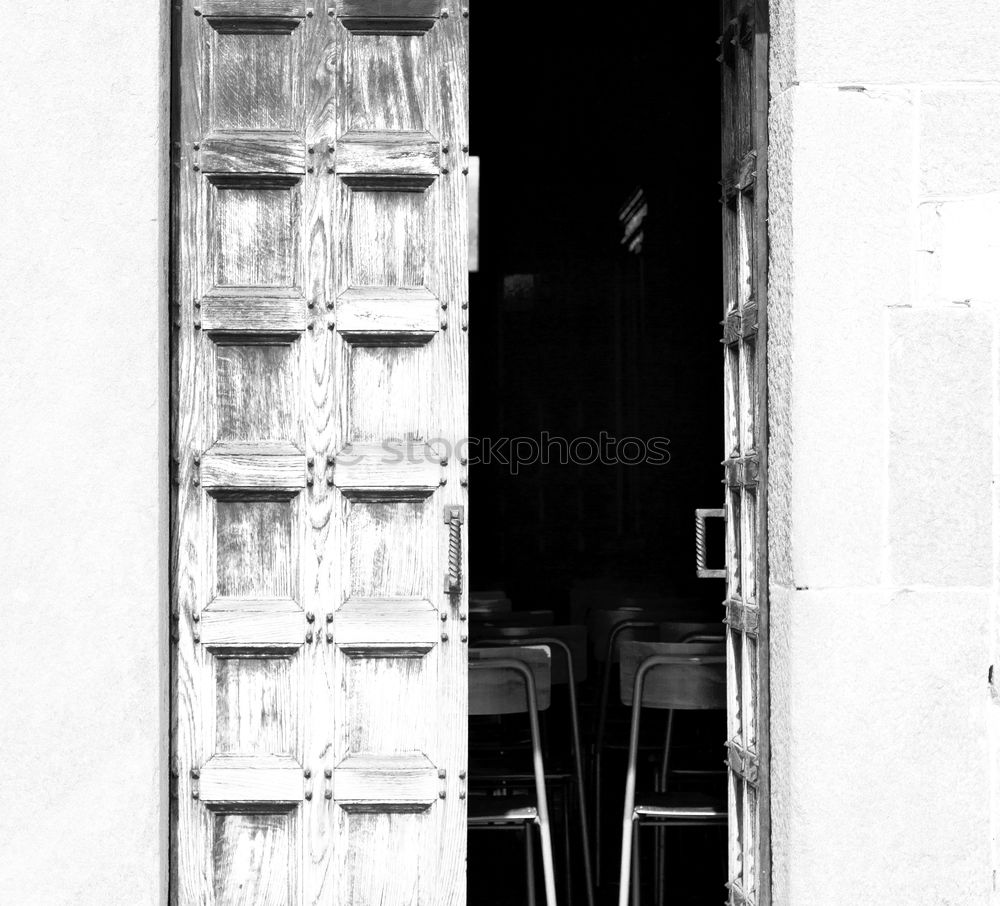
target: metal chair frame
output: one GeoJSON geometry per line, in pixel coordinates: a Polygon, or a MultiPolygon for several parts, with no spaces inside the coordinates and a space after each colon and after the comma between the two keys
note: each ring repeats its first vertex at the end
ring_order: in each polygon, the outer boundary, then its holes
{"type": "Polygon", "coordinates": [[[602,854],[602,755],[607,722],[608,701],[610,694],[610,686],[613,669],[613,658],[619,636],[627,630],[644,629],[652,630],[657,628],[660,621],[653,621],[639,617],[635,619],[626,619],[614,625],[609,633],[602,673],[597,725],[595,737],[593,765],[594,783],[594,829],[595,849],[594,864],[596,875],[596,884],[600,887],[602,854]]]}
{"type": "MultiPolygon", "coordinates": [[[[619,906],[629,906],[630,894],[632,906],[640,906],[640,883],[638,849],[640,825],[647,824],[678,826],[724,826],[729,820],[725,811],[702,816],[685,815],[683,809],[677,809],[673,815],[670,809],[664,808],[656,815],[639,815],[636,810],[636,776],[643,691],[647,675],[656,668],[671,665],[713,665],[726,663],[725,656],[683,655],[654,655],[643,660],[637,670],[633,692],[628,762],[624,801],[619,895],[619,906]]],[[[661,770],[661,785],[665,785],[665,781],[673,723],[674,709],[668,709],[668,725],[663,764],[661,770]]],[[[661,858],[658,850],[657,869],[658,880],[657,899],[659,902],[662,894],[661,858]]]]}
{"type": "MultiPolygon", "coordinates": [[[[594,779],[594,804],[595,824],[594,828],[596,885],[600,887],[601,873],[602,839],[602,754],[605,747],[604,737],[606,733],[609,698],[614,656],[620,635],[627,630],[655,630],[666,621],[649,619],[639,615],[633,619],[625,619],[613,626],[609,632],[602,673],[597,726],[595,736],[593,767],[594,779]]],[[[682,638],[682,642],[717,641],[720,637],[699,632],[694,632],[682,638]]],[[[724,641],[724,634],[720,639],[724,641]]]]}
{"type": "Polygon", "coordinates": [[[581,829],[581,839],[583,856],[587,902],[588,906],[594,906],[594,888],[589,833],[589,824],[584,779],[575,676],[572,652],[567,643],[561,639],[543,635],[538,636],[510,638],[496,637],[477,639],[477,645],[494,645],[498,647],[540,645],[546,645],[560,650],[566,659],[571,720],[572,743],[581,829]]]}
{"type": "MultiPolygon", "coordinates": [[[[542,754],[536,688],[532,671],[523,661],[512,657],[469,662],[469,670],[513,670],[524,679],[532,744],[532,754],[536,799],[536,822],[539,827],[546,906],[557,906],[554,865],[545,781],[544,763],[542,754]]],[[[533,875],[533,853],[531,846],[530,834],[526,829],[527,866],[529,877],[529,906],[534,903],[533,875]]],[[[492,823],[493,828],[505,824],[527,824],[520,819],[506,819],[501,814],[492,823]]]]}
{"type": "MultiPolygon", "coordinates": [[[[665,876],[665,827],[659,826],[654,829],[656,840],[654,871],[657,888],[657,906],[663,906],[662,887],[665,876]]],[[[667,723],[660,769],[656,788],[658,792],[666,792],[668,776],[670,750],[674,727],[674,710],[669,710],[667,717],[667,723]]],[[[678,641],[682,643],[698,644],[697,643],[725,644],[725,633],[715,634],[696,631],[682,636],[678,641]]],[[[721,767],[716,769],[692,769],[676,770],[676,774],[695,775],[726,775],[726,767],[721,767]]],[[[662,638],[663,624],[661,624],[661,640],[662,638]]]]}

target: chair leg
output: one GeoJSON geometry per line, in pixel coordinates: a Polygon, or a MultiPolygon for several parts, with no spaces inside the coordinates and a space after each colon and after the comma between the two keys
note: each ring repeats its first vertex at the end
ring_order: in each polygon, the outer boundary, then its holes
{"type": "MultiPolygon", "coordinates": [[[[660,852],[661,834],[662,830],[659,824],[654,824],[652,833],[654,849],[653,880],[653,901],[656,906],[662,906],[662,877],[660,861],[660,852]]],[[[654,777],[654,792],[658,793],[663,792],[661,786],[659,774],[654,777]]]]}
{"type": "Polygon", "coordinates": [[[590,846],[589,821],[586,800],[586,789],[584,783],[584,772],[579,729],[579,722],[575,690],[573,683],[569,685],[575,770],[576,776],[576,790],[582,849],[585,887],[587,906],[594,906],[594,881],[592,865],[592,854],[590,846]]]}
{"type": "MultiPolygon", "coordinates": [[[[665,899],[665,885],[666,873],[665,869],[666,853],[666,828],[658,824],[656,828],[655,851],[655,871],[656,877],[655,902],[656,906],[663,906],[665,899]]],[[[663,752],[658,780],[659,791],[664,793],[668,792],[669,778],[669,766],[670,752],[674,730],[675,711],[671,709],[667,713],[667,720],[663,752]]]]}
{"type": "Polygon", "coordinates": [[[664,906],[664,896],[665,876],[663,860],[664,842],[664,831],[662,827],[656,826],[654,833],[654,845],[655,849],[654,856],[654,902],[655,906],[664,906]]]}
{"type": "Polygon", "coordinates": [[[602,812],[601,751],[599,746],[595,751],[594,760],[594,826],[595,848],[594,865],[595,887],[600,888],[601,884],[602,856],[602,812]]]}
{"type": "Polygon", "coordinates": [[[621,858],[619,880],[619,893],[618,902],[619,906],[629,906],[633,869],[633,849],[635,837],[634,830],[634,819],[631,815],[630,808],[623,819],[623,825],[621,847],[621,858]]]}
{"type": "Polygon", "coordinates": [[[527,906],[536,906],[535,891],[535,879],[534,852],[532,836],[532,824],[525,821],[524,828],[525,858],[527,885],[526,891],[527,895],[526,900],[527,906]]]}
{"type": "Polygon", "coordinates": [[[665,900],[666,876],[666,827],[657,827],[656,852],[657,876],[656,882],[657,886],[655,896],[655,901],[656,906],[664,906],[665,900]]]}
{"type": "Polygon", "coordinates": [[[637,820],[632,822],[632,852],[631,856],[632,866],[632,906],[641,906],[641,887],[640,864],[639,836],[640,822],[637,820]]]}
{"type": "Polygon", "coordinates": [[[562,823],[564,851],[563,855],[565,870],[566,898],[567,906],[573,906],[573,880],[571,850],[571,839],[570,828],[571,822],[569,788],[564,782],[561,793],[562,803],[562,823]]]}
{"type": "Polygon", "coordinates": [[[543,875],[546,893],[546,906],[557,906],[557,902],[555,882],[555,871],[551,838],[551,827],[547,816],[540,815],[539,820],[540,841],[541,843],[543,875]]]}
{"type": "Polygon", "coordinates": [[[610,690],[611,669],[611,660],[610,655],[603,666],[594,749],[594,769],[595,813],[594,823],[595,851],[594,865],[595,887],[600,887],[602,866],[602,806],[601,795],[602,789],[601,766],[610,690]]]}

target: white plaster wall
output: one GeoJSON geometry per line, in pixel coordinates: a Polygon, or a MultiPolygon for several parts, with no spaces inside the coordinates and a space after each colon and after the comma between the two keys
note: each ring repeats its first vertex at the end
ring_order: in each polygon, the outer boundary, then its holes
{"type": "Polygon", "coordinates": [[[0,902],[12,906],[161,906],[166,890],[166,671],[167,408],[166,349],[167,4],[146,0],[116,6],[86,0],[7,11],[0,37],[0,294],[4,323],[0,341],[0,902]]]}
{"type": "Polygon", "coordinates": [[[998,471],[998,317],[1000,298],[1000,15],[995,0],[846,0],[834,5],[816,0],[775,0],[772,9],[771,113],[770,458],[771,655],[774,900],[776,906],[843,904],[996,904],[997,700],[989,681],[990,665],[997,662],[997,506],[993,487],[998,471]]]}

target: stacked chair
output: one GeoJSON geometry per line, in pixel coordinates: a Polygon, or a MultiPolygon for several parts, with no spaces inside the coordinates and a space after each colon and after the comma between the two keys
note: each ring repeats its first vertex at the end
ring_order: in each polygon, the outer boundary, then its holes
{"type": "Polygon", "coordinates": [[[470,797],[468,807],[469,830],[512,829],[521,831],[524,836],[526,879],[526,902],[531,906],[536,903],[533,830],[537,827],[542,857],[546,906],[557,906],[555,875],[545,773],[538,713],[549,708],[551,693],[551,651],[543,646],[470,650],[469,675],[469,716],[527,715],[530,734],[532,777],[531,791],[513,795],[496,795],[497,777],[484,789],[477,776],[475,764],[470,764],[470,797]]]}
{"type": "Polygon", "coordinates": [[[721,630],[720,624],[706,622],[703,608],[698,601],[681,598],[621,598],[618,606],[607,608],[593,607],[586,617],[592,655],[597,665],[600,678],[600,688],[595,717],[592,767],[595,825],[595,864],[597,885],[601,883],[604,850],[603,837],[605,798],[605,754],[608,749],[626,750],[628,731],[627,712],[617,707],[614,693],[618,678],[617,669],[620,645],[627,641],[655,641],[661,638],[660,625],[675,626],[678,635],[699,634],[721,630]]]}
{"type": "Polygon", "coordinates": [[[662,832],[668,827],[725,825],[727,821],[726,795],[700,791],[674,791],[671,782],[671,749],[675,733],[675,714],[679,711],[725,710],[726,704],[726,662],[723,644],[716,642],[656,643],[626,642],[621,645],[620,668],[621,701],[632,710],[623,812],[619,898],[619,906],[640,906],[639,833],[643,825],[655,825],[658,830],[655,888],[657,905],[662,903],[666,880],[666,849],[662,832]],[[663,758],[657,783],[653,792],[637,792],[637,767],[642,709],[667,710],[667,727],[663,758]]]}
{"type": "Polygon", "coordinates": [[[470,594],[470,714],[469,831],[514,830],[523,834],[527,904],[536,904],[536,848],[541,854],[545,906],[556,906],[557,896],[569,906],[584,887],[586,906],[594,906],[602,862],[613,857],[601,827],[618,820],[610,811],[612,790],[625,790],[623,805],[619,906],[640,904],[640,831],[649,827],[653,834],[642,836],[643,850],[656,853],[651,865],[656,906],[662,905],[669,866],[675,879],[678,866],[667,857],[675,826],[724,826],[727,819],[723,759],[715,757],[715,718],[678,719],[679,712],[725,710],[724,628],[702,601],[654,596],[612,595],[603,586],[572,602],[573,625],[556,625],[553,610],[515,611],[502,590],[470,594]],[[553,842],[560,830],[565,881],[558,880],[553,842]],[[642,720],[648,711],[659,711],[659,721],[642,720]]]}
{"type": "MultiPolygon", "coordinates": [[[[562,816],[561,822],[565,841],[566,902],[572,904],[573,884],[570,872],[572,861],[570,830],[574,816],[578,825],[580,852],[587,906],[594,906],[594,893],[589,832],[589,821],[578,704],[576,687],[587,679],[586,629],[581,626],[502,626],[473,623],[471,639],[474,645],[501,648],[516,646],[544,646],[552,652],[551,679],[554,694],[565,691],[565,708],[568,718],[568,753],[573,766],[567,771],[554,764],[550,754],[559,747],[546,744],[546,784],[549,789],[556,787],[561,790],[562,816]],[[570,789],[575,793],[576,802],[575,817],[569,801],[570,789]]],[[[508,773],[507,780],[513,782],[517,777],[508,773]]]]}

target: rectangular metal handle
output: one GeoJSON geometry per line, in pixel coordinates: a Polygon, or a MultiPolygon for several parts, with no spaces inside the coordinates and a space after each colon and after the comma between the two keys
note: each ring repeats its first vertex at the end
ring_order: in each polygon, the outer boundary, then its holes
{"type": "Polygon", "coordinates": [[[725,510],[721,508],[713,509],[695,509],[695,516],[696,571],[699,578],[727,578],[727,569],[706,569],[706,559],[707,553],[706,549],[705,522],[707,518],[720,518],[725,519],[725,510]]]}
{"type": "Polygon", "coordinates": [[[448,554],[448,567],[445,579],[445,593],[449,595],[460,595],[462,591],[462,546],[461,533],[464,520],[464,508],[460,506],[446,506],[444,514],[444,520],[449,529],[448,554]]]}

